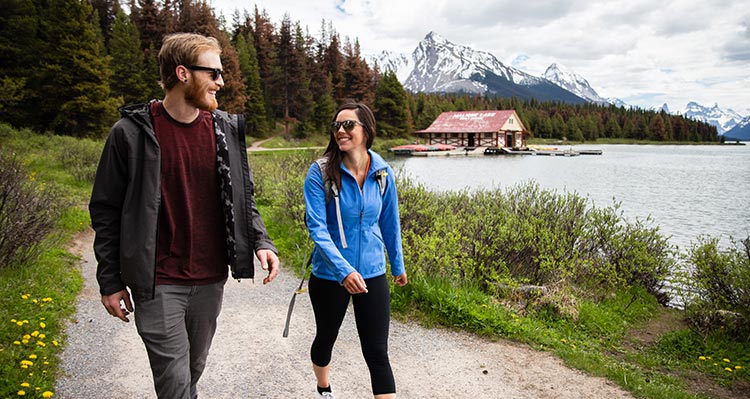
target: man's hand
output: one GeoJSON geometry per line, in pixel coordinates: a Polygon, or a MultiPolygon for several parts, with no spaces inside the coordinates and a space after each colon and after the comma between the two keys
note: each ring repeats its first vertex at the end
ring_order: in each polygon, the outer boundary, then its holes
{"type": "Polygon", "coordinates": [[[263,280],[263,284],[269,283],[273,281],[277,275],[279,270],[279,260],[277,256],[273,251],[265,249],[261,249],[256,251],[256,255],[261,265],[262,269],[268,271],[268,275],[263,280]]]}
{"type": "Polygon", "coordinates": [[[405,272],[398,276],[395,276],[394,279],[394,283],[401,287],[405,286],[408,282],[408,279],[406,274],[405,272]]]}
{"type": "Polygon", "coordinates": [[[129,322],[128,315],[133,312],[134,308],[129,293],[126,289],[125,289],[110,295],[102,295],[101,301],[108,313],[120,319],[125,322],[129,322]]]}

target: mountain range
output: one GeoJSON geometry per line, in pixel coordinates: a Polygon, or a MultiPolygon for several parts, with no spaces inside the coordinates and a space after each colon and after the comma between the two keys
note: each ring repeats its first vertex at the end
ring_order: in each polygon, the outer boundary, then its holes
{"type": "MultiPolygon", "coordinates": [[[[584,77],[556,63],[551,64],[541,77],[534,76],[518,69],[504,64],[492,54],[450,42],[435,32],[429,32],[410,55],[385,51],[375,56],[368,57],[369,63],[376,63],[382,71],[393,71],[406,90],[413,92],[440,93],[454,93],[459,92],[496,95],[526,99],[534,98],[541,101],[560,101],[577,104],[589,102],[605,105],[609,104],[622,107],[632,107],[620,99],[601,97],[584,77]]],[[[681,115],[715,125],[719,134],[724,134],[739,124],[745,118],[731,109],[722,109],[716,104],[710,108],[691,101],[681,115]]],[[[670,113],[669,107],[665,103],[660,109],[670,113]]]]}

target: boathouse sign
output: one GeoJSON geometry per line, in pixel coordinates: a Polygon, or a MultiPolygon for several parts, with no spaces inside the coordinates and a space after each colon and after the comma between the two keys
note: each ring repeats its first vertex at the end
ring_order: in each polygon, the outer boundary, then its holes
{"type": "Polygon", "coordinates": [[[421,141],[426,144],[445,144],[463,147],[495,147],[524,148],[527,131],[520,119],[514,110],[490,110],[481,111],[444,112],[426,129],[414,132],[421,141]]]}

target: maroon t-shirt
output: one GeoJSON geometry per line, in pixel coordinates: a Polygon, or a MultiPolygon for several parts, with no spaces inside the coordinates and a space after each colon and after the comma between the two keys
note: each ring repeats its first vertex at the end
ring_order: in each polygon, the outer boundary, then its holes
{"type": "Polygon", "coordinates": [[[150,109],[161,156],[161,204],[158,228],[156,284],[173,285],[203,285],[219,282],[228,276],[228,262],[225,224],[220,194],[214,128],[211,113],[203,111],[194,122],[187,124],[176,121],[166,111],[161,102],[153,102],[150,109]]]}

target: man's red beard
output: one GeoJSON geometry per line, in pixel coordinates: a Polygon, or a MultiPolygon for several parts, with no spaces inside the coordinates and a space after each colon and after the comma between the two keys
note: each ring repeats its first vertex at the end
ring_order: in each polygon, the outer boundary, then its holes
{"type": "Polygon", "coordinates": [[[218,103],[214,97],[208,94],[209,87],[209,83],[205,84],[197,84],[195,80],[192,80],[188,83],[188,87],[185,93],[185,98],[187,102],[202,110],[213,111],[218,108],[218,103]]]}

